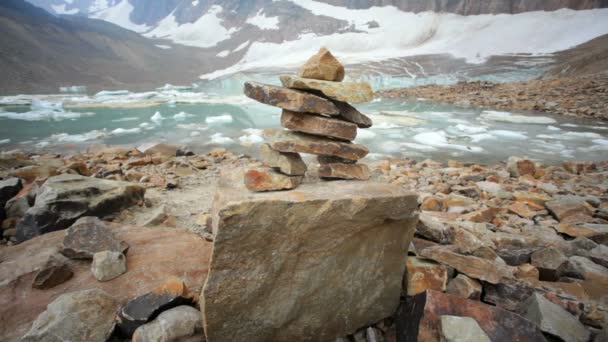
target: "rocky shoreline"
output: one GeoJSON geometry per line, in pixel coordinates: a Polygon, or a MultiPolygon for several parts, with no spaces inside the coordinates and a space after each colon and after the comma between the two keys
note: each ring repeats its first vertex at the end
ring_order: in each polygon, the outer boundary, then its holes
{"type": "Polygon", "coordinates": [[[430,101],[467,107],[481,107],[490,109],[512,111],[532,111],[603,120],[608,120],[608,73],[602,72],[595,74],[578,77],[556,78],[504,83],[495,83],[483,81],[462,82],[452,85],[431,85],[409,88],[392,89],[376,92],[377,97],[394,98],[407,98],[430,101]]]}
{"type": "MultiPolygon", "coordinates": [[[[392,317],[362,328],[349,338],[356,341],[401,341],[408,328],[400,325],[399,321],[420,320],[420,334],[433,333],[449,326],[447,319],[407,311],[417,302],[434,315],[472,317],[492,340],[505,336],[502,327],[511,311],[514,315],[511,319],[525,337],[547,335],[582,341],[605,338],[608,319],[608,203],[608,161],[579,163],[567,162],[560,166],[548,166],[521,157],[490,166],[453,161],[443,162],[390,159],[369,163],[371,182],[392,184],[418,195],[420,218],[407,259],[401,309],[392,317]],[[537,325],[518,321],[521,315],[537,325]]],[[[3,340],[15,340],[26,334],[39,338],[45,334],[30,325],[50,302],[69,291],[88,291],[126,282],[138,282],[137,288],[120,284],[109,299],[103,294],[95,293],[108,317],[114,319],[106,305],[124,306],[160,286],[162,279],[178,276],[191,291],[175,294],[167,307],[185,311],[198,307],[198,295],[208,271],[202,255],[210,252],[210,243],[214,238],[210,225],[211,199],[217,188],[221,171],[238,167],[258,167],[264,164],[245,155],[237,156],[226,150],[215,150],[199,156],[175,146],[160,144],[137,148],[97,146],[85,153],[69,155],[37,155],[20,152],[3,153],[0,157],[0,175],[4,208],[0,254],[0,272],[4,279],[0,287],[1,319],[8,324],[3,340]],[[58,176],[115,182],[145,188],[145,194],[130,191],[128,205],[109,208],[97,216],[112,223],[99,224],[115,232],[116,241],[128,241],[128,251],[118,244],[111,248],[116,255],[95,255],[93,262],[73,259],[49,260],[56,252],[51,246],[66,244],[62,231],[40,235],[18,245],[18,229],[33,207],[51,204],[45,194],[49,180],[57,182],[58,176]],[[183,255],[182,262],[166,262],[156,255],[198,248],[203,254],[183,255]],[[29,282],[35,279],[44,290],[32,289],[29,282]],[[126,256],[128,269],[121,268],[121,255],[126,256]],[[137,269],[157,265],[147,271],[137,269]],[[163,238],[155,245],[152,239],[163,238]]],[[[173,323],[163,326],[177,328],[169,310],[165,318],[143,319],[145,329],[136,334],[159,334],[159,319],[173,323]]],[[[318,165],[312,162],[302,184],[318,182],[318,165]]],[[[93,203],[103,194],[92,191],[84,195],[80,191],[75,200],[93,203]]],[[[186,331],[202,339],[202,329],[195,320],[186,331]]],[[[78,311],[83,300],[73,297],[60,297],[78,311]]],[[[474,323],[457,321],[458,330],[474,329],[474,323]]],[[[148,296],[144,305],[148,310],[159,303],[148,296]]],[[[90,323],[106,328],[109,323],[90,323]]]]}

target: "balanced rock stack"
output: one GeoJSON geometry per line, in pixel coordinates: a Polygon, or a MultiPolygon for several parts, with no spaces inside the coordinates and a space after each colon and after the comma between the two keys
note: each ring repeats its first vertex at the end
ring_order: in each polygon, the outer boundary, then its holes
{"type": "Polygon", "coordinates": [[[369,179],[369,168],[364,164],[357,164],[358,160],[366,156],[369,151],[365,146],[352,143],[357,134],[357,128],[368,128],[372,126],[371,119],[358,111],[349,103],[359,103],[371,101],[374,95],[370,85],[364,82],[341,82],[344,78],[344,67],[327,49],[321,48],[318,53],[310,58],[300,69],[297,76],[284,75],[280,77],[283,87],[251,82],[245,82],[244,92],[247,96],[262,103],[282,108],[281,125],[288,130],[278,129],[267,129],[264,133],[267,143],[262,145],[260,153],[262,161],[274,169],[259,168],[247,170],[244,182],[251,191],[263,191],[293,189],[299,185],[307,169],[299,153],[315,154],[320,165],[318,172],[321,179],[350,179],[365,180],[369,179]]]}

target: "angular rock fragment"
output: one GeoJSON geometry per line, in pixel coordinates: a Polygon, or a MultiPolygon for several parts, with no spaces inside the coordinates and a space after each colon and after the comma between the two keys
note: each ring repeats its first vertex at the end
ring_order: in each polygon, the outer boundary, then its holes
{"type": "Polygon", "coordinates": [[[539,206],[544,206],[546,202],[551,201],[553,198],[545,194],[533,192],[525,191],[514,191],[513,195],[517,201],[527,203],[530,205],[534,205],[535,204],[539,206]]]}
{"type": "Polygon", "coordinates": [[[357,110],[357,109],[346,102],[334,101],[333,103],[337,106],[340,112],[338,118],[356,124],[360,128],[370,128],[373,124],[372,119],[357,110]]]}
{"type": "Polygon", "coordinates": [[[91,269],[94,276],[98,281],[102,282],[111,280],[121,275],[127,271],[126,257],[121,252],[105,251],[94,253],[91,269]]]}
{"type": "MultiPolygon", "coordinates": [[[[280,76],[280,79],[284,87],[293,89],[308,90],[314,90],[319,91],[332,100],[354,103],[360,103],[372,101],[375,96],[370,85],[366,82],[335,82],[318,80],[302,78],[288,75],[280,76]]],[[[307,111],[310,112],[321,113],[317,111],[307,111]]]]}
{"type": "Polygon", "coordinates": [[[450,294],[464,298],[474,300],[480,300],[482,291],[482,286],[478,281],[467,276],[463,274],[459,274],[449,282],[446,289],[446,293],[450,294]]]}
{"type": "Polygon", "coordinates": [[[507,168],[512,178],[513,177],[519,177],[528,175],[530,176],[534,176],[536,172],[536,168],[534,163],[530,160],[516,157],[509,157],[507,164],[507,168]]]}
{"type": "Polygon", "coordinates": [[[368,182],[332,182],[320,184],[302,184],[298,189],[284,192],[247,193],[233,180],[242,177],[238,174],[223,174],[212,209],[214,239],[214,253],[210,265],[211,269],[201,297],[205,329],[208,341],[294,341],[310,339],[329,340],[352,333],[358,329],[392,315],[398,304],[406,262],[407,248],[414,232],[417,205],[416,196],[397,186],[368,182]],[[242,324],[246,321],[257,324],[242,324]]]}
{"type": "Polygon", "coordinates": [[[539,272],[540,280],[549,281],[553,281],[557,280],[558,276],[558,271],[562,265],[568,261],[568,258],[559,250],[553,247],[549,247],[536,251],[531,254],[531,264],[538,268],[539,272]]]}
{"type": "Polygon", "coordinates": [[[537,215],[537,212],[529,209],[528,205],[524,203],[518,202],[516,202],[508,206],[508,211],[517,215],[524,218],[531,219],[537,215]]]}
{"type": "Polygon", "coordinates": [[[404,287],[408,296],[412,296],[430,289],[440,291],[445,291],[448,277],[447,268],[444,266],[434,262],[411,256],[407,258],[406,269],[406,275],[404,287]]]}
{"type": "Polygon", "coordinates": [[[421,212],[419,216],[419,221],[416,230],[417,235],[421,236],[431,241],[442,244],[451,244],[454,240],[454,231],[450,227],[445,224],[438,218],[425,212],[421,212]]]}
{"type": "Polygon", "coordinates": [[[474,319],[469,317],[464,317],[445,315],[440,316],[441,328],[441,333],[442,341],[449,342],[491,342],[488,336],[474,319]]]}
{"type": "Polygon", "coordinates": [[[5,204],[18,193],[23,187],[20,178],[8,178],[10,179],[0,180],[0,208],[4,208],[5,204]]]}
{"type": "Polygon", "coordinates": [[[309,58],[305,64],[298,70],[298,76],[304,78],[322,80],[339,82],[343,80],[345,72],[343,66],[326,48],[322,47],[318,52],[318,53],[309,58]]]}
{"type": "Polygon", "coordinates": [[[301,182],[302,177],[298,176],[288,176],[274,171],[268,168],[256,168],[254,169],[250,169],[245,172],[244,179],[244,183],[247,189],[251,191],[258,192],[268,191],[287,190],[296,188],[301,182]]]}
{"type": "Polygon", "coordinates": [[[255,100],[265,104],[278,107],[292,111],[306,113],[306,112],[334,116],[339,114],[339,109],[330,101],[318,96],[290,89],[263,84],[255,82],[245,82],[244,89],[245,95],[255,100]]]}
{"type": "Polygon", "coordinates": [[[148,143],[137,147],[137,150],[144,154],[149,156],[158,155],[168,158],[177,156],[180,151],[180,147],[176,145],[167,144],[163,143],[148,143]]]}
{"type": "Polygon", "coordinates": [[[318,163],[322,165],[325,164],[339,163],[344,164],[352,164],[357,162],[355,160],[351,160],[338,157],[331,156],[327,156],[319,155],[317,158],[318,163]]]}
{"type": "Polygon", "coordinates": [[[179,306],[163,312],[154,320],[141,326],[134,332],[132,340],[134,342],[169,341],[204,341],[204,337],[200,312],[194,308],[189,306],[179,306]]]}
{"type": "Polygon", "coordinates": [[[512,248],[508,248],[500,249],[496,251],[499,256],[510,266],[518,266],[526,263],[530,263],[532,254],[540,249],[539,247],[527,247],[519,248],[516,247],[512,248]]]}
{"type": "Polygon", "coordinates": [[[590,334],[584,326],[573,316],[558,305],[551,302],[542,295],[535,292],[530,297],[522,306],[521,312],[522,316],[538,325],[543,332],[556,336],[565,341],[581,342],[585,342],[589,340],[590,334]]]}
{"type": "Polygon", "coordinates": [[[65,256],[72,259],[92,259],[95,253],[103,251],[110,251],[124,253],[128,248],[128,244],[116,238],[111,229],[107,227],[107,224],[95,217],[83,217],[66,230],[65,237],[63,240],[60,252],[65,256]]]}
{"type": "Polygon", "coordinates": [[[578,214],[582,214],[591,216],[592,212],[582,199],[565,198],[552,201],[550,201],[545,204],[553,216],[560,221],[562,221],[568,217],[574,215],[578,214]]]}
{"type": "Polygon", "coordinates": [[[307,167],[299,154],[286,152],[280,152],[273,149],[267,144],[262,144],[260,147],[260,159],[266,164],[271,167],[279,169],[284,174],[292,176],[303,176],[307,170],[307,167]]]}
{"type": "Polygon", "coordinates": [[[533,279],[538,280],[540,276],[539,270],[531,264],[526,263],[517,266],[517,269],[515,274],[516,278],[523,279],[529,278],[533,279]]]}
{"type": "Polygon", "coordinates": [[[329,164],[323,164],[319,166],[318,173],[319,177],[326,179],[338,179],[361,180],[368,180],[370,177],[369,169],[367,165],[363,164],[346,164],[333,163],[329,164]]]}
{"type": "Polygon", "coordinates": [[[594,280],[598,281],[603,280],[604,282],[608,281],[608,268],[607,268],[595,263],[587,258],[579,256],[572,256],[566,262],[562,264],[560,268],[557,272],[561,275],[579,279],[590,280],[594,280]]]}
{"type": "Polygon", "coordinates": [[[484,302],[496,305],[510,311],[514,311],[518,309],[523,302],[534,292],[534,287],[522,281],[506,280],[497,284],[483,283],[483,295],[482,299],[484,302]]]}
{"type": "Polygon", "coordinates": [[[310,135],[278,129],[265,129],[264,135],[272,148],[281,152],[306,153],[319,155],[334,156],[351,160],[358,160],[366,156],[370,152],[365,146],[361,145],[338,141],[333,139],[318,137],[310,135]]]}
{"type": "Polygon", "coordinates": [[[281,118],[281,126],[295,131],[332,138],[335,138],[350,141],[355,140],[357,133],[357,126],[351,123],[335,119],[304,113],[298,113],[286,110],[283,110],[281,118]]]}
{"type": "Polygon", "coordinates": [[[443,246],[426,248],[420,252],[420,256],[431,259],[440,263],[454,268],[458,271],[467,275],[473,278],[482,280],[494,284],[498,283],[504,278],[512,278],[514,270],[511,266],[495,261],[472,256],[466,256],[454,252],[449,248],[443,246]]]}
{"type": "Polygon", "coordinates": [[[121,308],[118,314],[118,328],[122,336],[127,337],[131,337],[137,328],[154,319],[162,312],[178,306],[191,304],[192,300],[188,296],[188,290],[180,279],[171,278],[166,281],[160,286],[151,292],[131,300],[121,308]]]}
{"type": "Polygon", "coordinates": [[[41,188],[34,206],[29,209],[23,219],[17,227],[17,237],[20,242],[38,235],[67,228],[79,218],[85,216],[93,216],[102,217],[131,206],[143,200],[145,189],[132,183],[98,179],[79,175],[63,174],[48,179],[41,188]]]}
{"type": "Polygon", "coordinates": [[[72,278],[73,273],[65,257],[59,254],[55,254],[50,256],[47,262],[37,273],[32,284],[32,287],[38,289],[48,289],[61,284],[72,278]]]}
{"type": "Polygon", "coordinates": [[[541,331],[531,322],[514,313],[476,301],[468,300],[460,297],[442,293],[437,291],[430,290],[409,298],[402,302],[395,319],[397,334],[397,341],[401,342],[432,341],[440,341],[441,335],[441,316],[447,315],[473,318],[492,341],[535,341],[542,342],[546,341],[541,331]]]}
{"type": "Polygon", "coordinates": [[[20,341],[106,341],[112,332],[114,325],[114,316],[120,304],[104,291],[97,289],[91,289],[61,295],[47,306],[47,310],[40,314],[30,329],[20,341]]]}

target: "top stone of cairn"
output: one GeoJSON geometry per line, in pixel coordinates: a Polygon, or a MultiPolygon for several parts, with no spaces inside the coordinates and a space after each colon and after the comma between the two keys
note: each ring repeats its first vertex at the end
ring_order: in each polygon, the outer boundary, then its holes
{"type": "Polygon", "coordinates": [[[325,48],[321,48],[318,53],[312,56],[300,69],[297,76],[304,78],[339,82],[343,80],[345,73],[343,65],[332,55],[330,51],[325,48]]]}

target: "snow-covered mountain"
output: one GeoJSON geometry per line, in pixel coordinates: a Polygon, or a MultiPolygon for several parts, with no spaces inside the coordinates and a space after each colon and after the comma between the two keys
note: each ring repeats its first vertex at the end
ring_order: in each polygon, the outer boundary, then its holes
{"type": "Polygon", "coordinates": [[[219,59],[228,60],[231,66],[200,76],[207,79],[254,68],[291,67],[300,63],[321,46],[327,46],[349,64],[423,54],[447,54],[473,62],[480,62],[493,55],[520,53],[549,53],[569,48],[608,33],[608,0],[27,0],[57,15],[75,15],[104,20],[136,32],[150,39],[164,39],[163,47],[169,49],[179,45],[195,47],[210,51],[219,59]]]}

